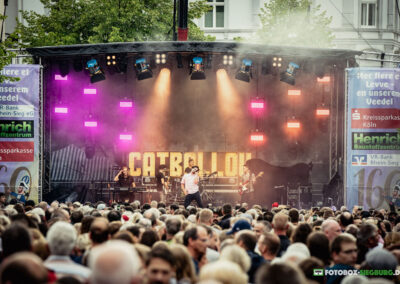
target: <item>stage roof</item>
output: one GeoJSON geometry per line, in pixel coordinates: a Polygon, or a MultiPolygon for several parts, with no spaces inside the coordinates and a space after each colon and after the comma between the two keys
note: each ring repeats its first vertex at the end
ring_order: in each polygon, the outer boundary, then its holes
{"type": "Polygon", "coordinates": [[[259,44],[252,44],[232,42],[175,42],[170,41],[166,42],[141,42],[119,43],[88,44],[61,46],[54,46],[31,48],[26,50],[34,56],[43,57],[59,57],[82,56],[88,56],[101,54],[124,53],[138,53],[161,52],[187,52],[191,53],[195,52],[214,53],[237,53],[257,55],[269,55],[290,57],[323,58],[329,60],[336,60],[341,61],[354,59],[354,56],[362,54],[362,52],[353,50],[335,49],[308,48],[302,47],[280,46],[274,46],[259,44]]]}

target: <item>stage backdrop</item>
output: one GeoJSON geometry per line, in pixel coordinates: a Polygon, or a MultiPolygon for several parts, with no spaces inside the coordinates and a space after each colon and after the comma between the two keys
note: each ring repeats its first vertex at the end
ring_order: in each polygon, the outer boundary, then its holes
{"type": "Polygon", "coordinates": [[[355,205],[359,205],[365,208],[387,208],[394,185],[400,184],[400,137],[399,133],[400,123],[400,69],[354,68],[347,70],[348,86],[347,124],[346,191],[347,206],[350,208],[355,205]]]}
{"type": "Polygon", "coordinates": [[[28,187],[25,191],[30,193],[29,199],[33,199],[36,203],[38,199],[39,175],[39,154],[40,126],[39,128],[40,69],[40,65],[9,65],[0,72],[7,76],[20,78],[20,80],[14,82],[6,81],[0,85],[0,192],[15,192],[19,184],[24,181],[28,187]]]}

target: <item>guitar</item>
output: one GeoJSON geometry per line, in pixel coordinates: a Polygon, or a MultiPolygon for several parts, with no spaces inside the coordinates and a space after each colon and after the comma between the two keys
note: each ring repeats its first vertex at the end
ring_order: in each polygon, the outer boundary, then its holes
{"type": "MultiPolygon", "coordinates": [[[[249,179],[249,180],[243,183],[239,187],[239,191],[238,189],[239,195],[241,195],[250,189],[249,187],[251,179],[249,179]]],[[[257,179],[263,176],[264,172],[262,172],[258,173],[255,177],[255,179],[253,183],[254,183],[258,180],[257,179]]]]}

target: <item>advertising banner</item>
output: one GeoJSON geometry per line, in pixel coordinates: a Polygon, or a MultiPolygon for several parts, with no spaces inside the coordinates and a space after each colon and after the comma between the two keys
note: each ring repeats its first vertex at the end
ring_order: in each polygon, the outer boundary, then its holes
{"type": "Polygon", "coordinates": [[[12,82],[7,80],[0,85],[0,192],[5,192],[9,199],[15,198],[22,202],[31,199],[38,202],[39,174],[39,139],[40,135],[39,120],[40,114],[39,110],[40,94],[40,65],[9,65],[0,71],[3,75],[19,78],[19,81],[12,82]]]}
{"type": "Polygon", "coordinates": [[[371,208],[388,208],[395,195],[393,190],[395,185],[400,183],[400,136],[399,132],[400,124],[400,69],[370,68],[353,68],[346,70],[348,82],[347,99],[347,113],[346,190],[346,204],[350,209],[355,205],[363,206],[364,209],[371,208]]]}

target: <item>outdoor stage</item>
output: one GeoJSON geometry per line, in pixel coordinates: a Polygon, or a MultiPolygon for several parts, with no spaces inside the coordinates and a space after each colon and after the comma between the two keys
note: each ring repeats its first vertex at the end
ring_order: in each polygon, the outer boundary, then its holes
{"type": "Polygon", "coordinates": [[[213,196],[209,201],[220,204],[225,201],[236,202],[240,196],[236,193],[239,177],[243,172],[243,164],[250,159],[260,159],[262,163],[253,169],[254,173],[265,171],[258,194],[259,203],[268,203],[272,193],[279,202],[296,202],[299,207],[323,204],[323,190],[336,194],[332,202],[336,205],[343,203],[342,197],[344,112],[345,82],[344,69],[353,65],[356,51],[312,49],[216,42],[147,42],[34,48],[29,50],[43,66],[43,155],[44,159],[43,198],[49,200],[70,196],[73,191],[80,201],[105,199],[99,196],[109,187],[113,188],[112,179],[121,166],[127,165],[140,186],[149,191],[154,190],[154,177],[160,164],[166,164],[172,181],[178,183],[191,157],[200,168],[202,177],[217,172],[216,180],[205,183],[205,190],[213,196]],[[92,83],[87,61],[94,59],[106,79],[92,83]],[[138,81],[144,69],[151,70],[152,77],[138,81]],[[201,72],[205,80],[191,80],[191,74],[201,72]],[[235,79],[240,71],[250,82],[235,79]],[[202,58],[201,64],[195,62],[195,58],[202,58]]]}

